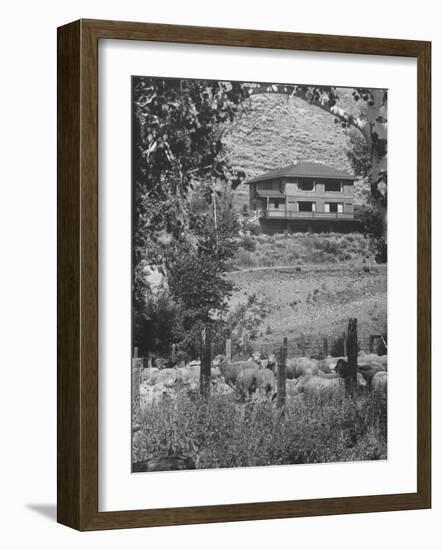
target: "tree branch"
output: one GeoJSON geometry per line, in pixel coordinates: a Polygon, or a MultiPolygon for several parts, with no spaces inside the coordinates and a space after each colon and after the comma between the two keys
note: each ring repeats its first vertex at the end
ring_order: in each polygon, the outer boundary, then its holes
{"type": "Polygon", "coordinates": [[[295,96],[308,102],[309,103],[334,116],[347,126],[351,126],[360,131],[370,144],[370,128],[367,121],[359,117],[354,116],[338,106],[333,96],[330,92],[332,88],[314,88],[305,86],[273,84],[259,84],[250,86],[250,95],[265,94],[281,94],[289,96],[289,99],[295,96]]]}

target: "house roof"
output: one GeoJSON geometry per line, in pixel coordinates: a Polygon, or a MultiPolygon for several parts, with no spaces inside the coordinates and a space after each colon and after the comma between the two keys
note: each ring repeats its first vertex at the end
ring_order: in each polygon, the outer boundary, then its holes
{"type": "Polygon", "coordinates": [[[349,180],[353,181],[358,178],[354,176],[317,162],[303,162],[305,161],[279,168],[273,169],[258,176],[244,182],[248,184],[284,177],[300,177],[313,178],[334,179],[349,180]]]}
{"type": "Polygon", "coordinates": [[[270,197],[279,197],[283,198],[285,197],[285,193],[279,190],[266,190],[258,189],[257,192],[259,196],[265,197],[269,196],[270,197]]]}

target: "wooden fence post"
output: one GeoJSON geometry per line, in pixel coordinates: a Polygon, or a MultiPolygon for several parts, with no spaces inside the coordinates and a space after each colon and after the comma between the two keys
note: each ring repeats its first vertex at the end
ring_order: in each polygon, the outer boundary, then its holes
{"type": "Polygon", "coordinates": [[[176,344],[174,343],[172,344],[171,355],[171,359],[172,365],[175,365],[176,363],[176,344]]]}
{"type": "Polygon", "coordinates": [[[323,339],[323,354],[325,358],[328,356],[328,339],[329,338],[325,337],[323,339]]]}
{"type": "Polygon", "coordinates": [[[230,339],[226,339],[226,354],[225,352],[227,362],[231,362],[232,355],[231,354],[231,339],[229,338],[230,339]]]}
{"type": "Polygon", "coordinates": [[[356,393],[357,379],[357,366],[358,348],[357,325],[357,319],[350,318],[348,324],[347,350],[347,354],[348,369],[345,381],[346,389],[346,394],[351,396],[354,398],[356,393]]]}
{"type": "Polygon", "coordinates": [[[301,353],[304,358],[306,355],[306,343],[305,338],[303,333],[301,333],[301,339],[300,341],[301,353]]]}
{"type": "Polygon", "coordinates": [[[284,337],[282,346],[281,346],[279,355],[279,359],[277,367],[277,407],[282,408],[286,401],[286,372],[287,350],[288,346],[287,337],[284,337]]]}
{"type": "Polygon", "coordinates": [[[203,398],[209,399],[210,395],[211,367],[211,345],[210,330],[207,326],[202,332],[201,353],[200,378],[200,392],[203,398]]]}

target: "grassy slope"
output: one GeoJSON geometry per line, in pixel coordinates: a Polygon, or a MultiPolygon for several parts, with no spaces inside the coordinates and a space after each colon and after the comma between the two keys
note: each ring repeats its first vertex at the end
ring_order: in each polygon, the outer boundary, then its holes
{"type": "Polygon", "coordinates": [[[257,236],[245,235],[240,240],[240,248],[236,256],[231,263],[231,270],[238,270],[256,267],[262,267],[288,265],[317,264],[335,264],[345,262],[374,264],[373,252],[368,239],[359,233],[349,234],[329,233],[321,234],[298,233],[286,235],[281,234],[269,235],[262,234],[257,236]]]}
{"type": "MultiPolygon", "coordinates": [[[[255,293],[270,304],[272,311],[264,323],[258,344],[279,343],[284,335],[294,337],[300,334],[338,336],[344,331],[350,315],[358,318],[360,338],[366,338],[370,334],[384,332],[386,323],[386,267],[374,266],[374,260],[366,239],[359,235],[294,235],[285,240],[282,236],[269,237],[262,235],[256,238],[256,251],[242,248],[232,264],[232,269],[243,270],[251,267],[293,265],[302,271],[288,270],[249,271],[230,275],[238,287],[232,299],[232,306],[245,300],[247,295],[255,293]],[[363,269],[370,265],[368,272],[363,269]]],[[[226,140],[227,150],[233,166],[246,172],[247,177],[252,177],[272,168],[290,164],[297,160],[309,160],[321,162],[341,170],[353,172],[346,154],[349,144],[349,136],[334,120],[333,116],[297,98],[289,100],[285,96],[266,94],[252,97],[252,110],[234,125],[226,140]]],[[[356,113],[360,107],[351,98],[351,88],[340,91],[342,108],[356,113]]],[[[239,211],[248,201],[248,187],[242,183],[235,193],[234,205],[239,211]]],[[[355,185],[355,200],[360,203],[364,183],[355,185]]]]}
{"type": "Polygon", "coordinates": [[[350,262],[342,265],[304,265],[299,269],[276,269],[236,272],[230,276],[237,286],[237,290],[230,301],[232,306],[244,301],[247,295],[255,293],[271,305],[270,313],[264,321],[258,344],[279,344],[284,336],[291,338],[299,337],[302,332],[306,337],[325,336],[336,338],[346,329],[348,318],[355,316],[358,320],[358,328],[360,340],[365,342],[371,334],[384,333],[386,326],[387,289],[386,285],[387,279],[386,266],[372,266],[366,272],[361,265],[353,266],[350,262]],[[271,329],[271,333],[266,332],[267,326],[271,329]]]}
{"type": "Polygon", "coordinates": [[[229,276],[237,286],[230,303],[232,307],[247,300],[248,295],[255,294],[269,306],[270,312],[262,323],[260,336],[256,344],[257,349],[261,346],[277,347],[286,335],[289,339],[290,350],[294,352],[295,339],[303,334],[314,348],[325,335],[335,341],[345,331],[350,317],[358,318],[358,333],[362,348],[367,350],[370,334],[382,334],[386,331],[387,315],[387,267],[375,264],[368,240],[359,234],[294,234],[286,237],[282,235],[263,235],[242,237],[249,249],[241,248],[231,267],[234,271],[229,276]],[[283,270],[280,266],[293,266],[283,270]]]}

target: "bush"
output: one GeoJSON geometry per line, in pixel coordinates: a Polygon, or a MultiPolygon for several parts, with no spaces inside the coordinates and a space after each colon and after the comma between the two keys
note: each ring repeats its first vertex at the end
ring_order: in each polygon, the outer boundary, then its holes
{"type": "MultiPolygon", "coordinates": [[[[257,237],[246,236],[242,238],[242,247],[251,253],[246,267],[249,267],[252,262],[254,266],[295,265],[300,261],[309,264],[334,264],[338,262],[354,262],[361,261],[365,258],[369,261],[374,261],[376,255],[377,261],[382,261],[381,246],[374,247],[372,239],[359,233],[345,234],[332,233],[326,234],[311,234],[296,233],[288,235],[277,234],[273,235],[263,234],[257,237]]],[[[239,270],[242,266],[238,252],[231,264],[239,270]]]]}
{"type": "Polygon", "coordinates": [[[387,455],[387,404],[385,396],[369,394],[360,397],[355,401],[343,397],[306,399],[286,405],[283,416],[271,400],[255,398],[245,403],[239,401],[233,393],[227,395],[218,393],[214,385],[209,402],[205,402],[197,393],[179,391],[176,398],[165,398],[153,403],[140,417],[140,428],[133,440],[133,461],[139,461],[172,453],[180,453],[193,458],[198,468],[216,468],[347,461],[385,459],[387,455]]]}
{"type": "Polygon", "coordinates": [[[253,267],[254,263],[249,252],[243,248],[242,247],[239,251],[238,256],[238,263],[240,267],[246,268],[253,267]]]}
{"type": "Polygon", "coordinates": [[[369,205],[360,208],[356,216],[360,223],[362,233],[370,238],[371,242],[371,245],[375,255],[375,261],[378,263],[387,263],[387,244],[385,236],[385,232],[383,214],[379,209],[374,206],[369,205]]]}
{"type": "Polygon", "coordinates": [[[252,235],[259,236],[262,232],[261,226],[257,223],[248,223],[244,226],[244,230],[248,232],[252,235]]]}
{"type": "Polygon", "coordinates": [[[246,234],[246,235],[242,236],[241,240],[240,241],[240,246],[246,250],[252,252],[256,251],[257,244],[255,239],[251,236],[246,234]]]}

